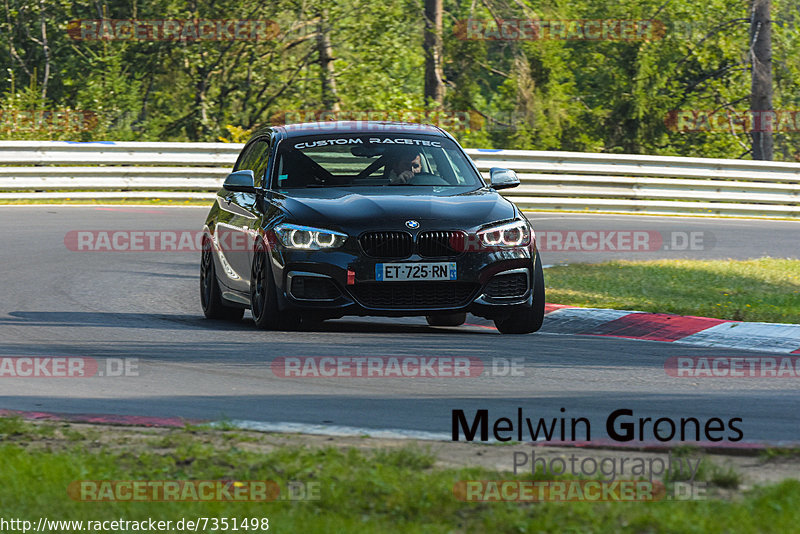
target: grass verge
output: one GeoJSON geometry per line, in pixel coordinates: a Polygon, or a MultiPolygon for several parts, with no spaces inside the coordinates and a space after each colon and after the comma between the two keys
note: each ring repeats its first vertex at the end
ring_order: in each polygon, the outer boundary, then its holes
{"type": "Polygon", "coordinates": [[[100,431],[58,423],[33,424],[17,419],[0,419],[0,457],[3,461],[0,488],[3,518],[85,520],[173,520],[202,517],[269,518],[270,531],[285,532],[576,532],[670,533],[675,532],[763,532],[766,524],[771,532],[791,532],[800,519],[800,482],[791,481],[744,491],[729,499],[711,499],[703,501],[531,503],[467,503],[454,498],[453,487],[458,480],[526,479],[484,468],[438,468],[431,453],[419,448],[354,448],[277,446],[266,452],[255,447],[260,441],[269,440],[271,435],[192,427],[181,429],[100,431]],[[71,482],[81,480],[274,480],[283,488],[289,481],[318,483],[320,499],[261,503],[226,503],[84,502],[72,500],[65,490],[71,482]]]}
{"type": "Polygon", "coordinates": [[[800,323],[800,260],[763,258],[751,260],[682,260],[614,261],[597,264],[574,264],[549,268],[545,272],[548,302],[585,307],[608,308],[711,317],[732,320],[786,323],[800,323]]]}

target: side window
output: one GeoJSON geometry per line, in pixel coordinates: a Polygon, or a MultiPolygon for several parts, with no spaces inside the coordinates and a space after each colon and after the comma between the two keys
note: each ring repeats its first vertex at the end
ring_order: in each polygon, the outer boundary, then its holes
{"type": "Polygon", "coordinates": [[[243,170],[252,170],[254,161],[254,155],[258,142],[258,140],[246,147],[240,156],[235,169],[236,171],[243,170]]]}
{"type": "Polygon", "coordinates": [[[256,188],[264,186],[264,176],[267,168],[270,149],[269,140],[267,137],[259,140],[254,144],[253,155],[254,159],[253,168],[256,188]]]}
{"type": "Polygon", "coordinates": [[[264,173],[266,169],[269,150],[269,138],[260,138],[253,142],[245,148],[239,159],[238,164],[235,170],[253,170],[254,174],[255,184],[258,187],[262,185],[264,173]]]}

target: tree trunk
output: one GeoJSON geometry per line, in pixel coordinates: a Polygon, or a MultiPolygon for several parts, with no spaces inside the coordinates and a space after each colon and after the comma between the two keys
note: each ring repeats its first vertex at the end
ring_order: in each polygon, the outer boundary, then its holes
{"type": "Polygon", "coordinates": [[[442,27],[443,5],[442,0],[425,0],[425,33],[424,38],[425,60],[425,80],[424,95],[427,103],[435,103],[439,106],[443,105],[444,97],[444,87],[442,65],[443,50],[442,39],[442,27]]]}
{"type": "Polygon", "coordinates": [[[319,58],[322,104],[326,111],[338,112],[340,110],[339,103],[339,99],[336,86],[334,61],[331,42],[330,41],[330,28],[327,22],[327,13],[324,9],[320,14],[317,37],[317,46],[319,58]]]}
{"type": "Polygon", "coordinates": [[[45,5],[44,0],[40,0],[40,27],[42,39],[41,40],[41,44],[45,59],[45,66],[42,84],[41,95],[42,101],[46,98],[50,75],[51,61],[51,55],[48,41],[46,24],[45,19],[45,5]]]}
{"type": "Polygon", "coordinates": [[[770,20],[771,0],[753,0],[752,5],[750,35],[751,80],[752,144],[753,160],[773,160],[773,131],[775,116],[772,100],[772,75],[771,24],[770,20]]]}

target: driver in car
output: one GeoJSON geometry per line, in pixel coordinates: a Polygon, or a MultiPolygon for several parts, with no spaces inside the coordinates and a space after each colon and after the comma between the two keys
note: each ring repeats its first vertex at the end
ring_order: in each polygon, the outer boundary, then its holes
{"type": "Polygon", "coordinates": [[[388,176],[390,184],[407,184],[417,174],[421,173],[421,153],[416,149],[411,148],[399,151],[391,157],[390,162],[387,166],[388,170],[388,176]]]}

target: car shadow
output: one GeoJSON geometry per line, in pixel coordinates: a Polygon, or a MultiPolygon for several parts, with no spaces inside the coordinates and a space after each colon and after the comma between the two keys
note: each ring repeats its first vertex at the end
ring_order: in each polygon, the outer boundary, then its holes
{"type": "MultiPolygon", "coordinates": [[[[201,315],[137,313],[121,312],[29,311],[12,311],[5,317],[0,317],[0,326],[36,326],[81,327],[144,328],[184,330],[189,329],[211,330],[215,331],[260,332],[254,325],[249,315],[238,321],[210,320],[201,315]]],[[[480,325],[468,325],[464,327],[431,327],[420,318],[347,318],[317,322],[303,323],[297,331],[308,333],[318,332],[323,333],[400,334],[438,334],[447,333],[467,335],[484,335],[496,332],[487,327],[473,328],[480,325]]]]}

